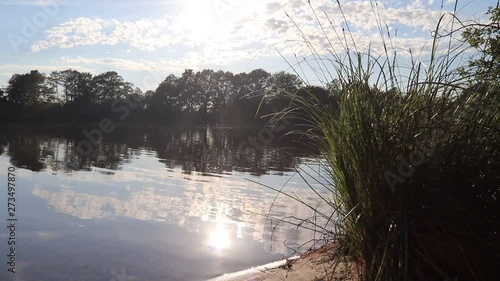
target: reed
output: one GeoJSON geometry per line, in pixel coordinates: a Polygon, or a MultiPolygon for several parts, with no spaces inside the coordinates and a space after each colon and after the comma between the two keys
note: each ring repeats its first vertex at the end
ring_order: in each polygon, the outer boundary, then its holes
{"type": "MultiPolygon", "coordinates": [[[[338,255],[339,263],[348,259],[361,280],[496,280],[500,275],[498,264],[500,251],[499,227],[500,151],[500,89],[498,81],[475,81],[475,76],[464,76],[462,59],[467,45],[457,43],[450,32],[447,36],[440,35],[447,15],[443,15],[437,24],[428,60],[424,63],[416,60],[410,52],[410,65],[406,68],[400,64],[390,38],[384,37],[384,51],[381,55],[358,50],[347,28],[335,38],[326,39],[345,42],[343,51],[325,56],[303,35],[310,49],[319,80],[333,76],[335,82],[329,84],[329,103],[312,91],[288,94],[291,99],[290,107],[275,116],[275,120],[287,116],[303,121],[300,133],[312,138],[321,151],[321,159],[327,163],[330,187],[334,200],[327,203],[331,206],[331,214],[319,214],[331,221],[329,226],[320,228],[320,232],[328,236],[330,227],[337,229],[335,240],[345,255],[338,255]]],[[[317,20],[324,36],[328,37],[323,24],[317,20]]],[[[456,29],[464,28],[454,19],[456,29]]],[[[301,62],[310,65],[311,60],[301,62]]]]}

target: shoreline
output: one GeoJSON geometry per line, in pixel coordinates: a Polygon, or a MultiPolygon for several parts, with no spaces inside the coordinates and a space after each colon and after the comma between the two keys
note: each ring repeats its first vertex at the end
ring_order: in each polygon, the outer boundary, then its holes
{"type": "Polygon", "coordinates": [[[288,261],[295,261],[301,258],[299,256],[294,256],[289,258],[272,262],[262,265],[257,266],[242,270],[230,273],[226,273],[220,276],[206,280],[207,281],[226,281],[247,280],[255,280],[248,278],[256,277],[265,272],[269,270],[277,269],[282,267],[286,265],[288,261]]]}
{"type": "Polygon", "coordinates": [[[296,256],[235,272],[227,273],[217,277],[206,280],[209,281],[259,281],[263,280],[276,281],[286,280],[291,281],[305,281],[328,280],[340,280],[353,281],[357,280],[352,271],[347,269],[347,264],[343,262],[339,263],[332,258],[333,245],[327,245],[299,256],[296,256]]]}

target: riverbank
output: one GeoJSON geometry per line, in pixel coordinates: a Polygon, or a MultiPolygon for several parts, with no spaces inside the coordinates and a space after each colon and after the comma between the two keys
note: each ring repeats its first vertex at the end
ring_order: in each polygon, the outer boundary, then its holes
{"type": "Polygon", "coordinates": [[[313,281],[324,280],[347,281],[353,281],[357,280],[352,271],[348,269],[348,264],[334,260],[332,255],[333,245],[328,245],[311,252],[309,252],[301,256],[297,256],[279,261],[260,266],[237,272],[225,274],[216,278],[207,281],[262,281],[260,280],[273,281],[283,280],[292,281],[313,281]]]}

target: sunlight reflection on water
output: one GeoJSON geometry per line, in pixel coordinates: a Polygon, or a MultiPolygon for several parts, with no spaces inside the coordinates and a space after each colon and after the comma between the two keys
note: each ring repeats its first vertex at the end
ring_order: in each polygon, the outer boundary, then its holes
{"type": "MultiPolygon", "coordinates": [[[[57,138],[35,135],[17,139],[9,139],[0,158],[0,176],[14,162],[18,167],[18,178],[21,185],[18,195],[22,203],[18,218],[24,223],[19,237],[24,238],[17,276],[30,280],[39,274],[49,274],[52,280],[110,280],[110,268],[126,268],[127,274],[141,280],[197,280],[273,261],[290,252],[289,247],[296,247],[314,237],[313,233],[282,223],[276,226],[277,218],[292,216],[312,219],[314,215],[311,209],[296,201],[281,195],[275,200],[276,192],[256,183],[268,185],[296,195],[315,208],[325,206],[309,188],[302,178],[293,172],[294,164],[311,175],[306,177],[309,183],[321,189],[316,180],[321,180],[321,168],[314,159],[298,156],[286,158],[272,150],[267,151],[267,167],[254,155],[246,155],[245,165],[239,168],[229,165],[225,155],[233,155],[231,148],[217,147],[217,143],[232,143],[227,139],[217,142],[217,136],[212,136],[211,147],[197,146],[196,142],[186,139],[173,145],[166,143],[156,147],[125,142],[110,142],[92,159],[79,159],[72,154],[71,139],[57,138]],[[198,152],[202,150],[210,151],[212,156],[198,152]],[[39,155],[33,156],[32,151],[40,151],[39,155]],[[240,255],[245,259],[234,259],[240,255]]],[[[153,138],[138,137],[142,140],[160,141],[153,138]]],[[[1,280],[8,278],[0,273],[1,280]]]]}

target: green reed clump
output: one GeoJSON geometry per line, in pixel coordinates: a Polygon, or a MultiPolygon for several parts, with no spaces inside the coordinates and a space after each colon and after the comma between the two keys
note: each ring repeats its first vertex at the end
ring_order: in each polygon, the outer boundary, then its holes
{"type": "MultiPolygon", "coordinates": [[[[327,58],[313,51],[316,64],[326,66],[321,70],[336,78],[335,86],[329,88],[330,100],[335,102],[326,103],[313,92],[293,94],[291,106],[284,113],[293,113],[305,126],[302,131],[316,141],[328,166],[335,200],[332,211],[337,225],[340,229],[343,250],[356,267],[362,280],[496,280],[500,277],[499,200],[500,178],[500,86],[498,81],[474,81],[474,77],[465,77],[459,70],[464,47],[438,37],[442,17],[436,30],[429,61],[425,64],[413,61],[407,70],[402,70],[397,57],[390,49],[390,43],[385,44],[385,55],[377,57],[346,46],[344,52],[327,58]]],[[[349,34],[345,32],[339,40],[348,41],[349,34]]]]}

